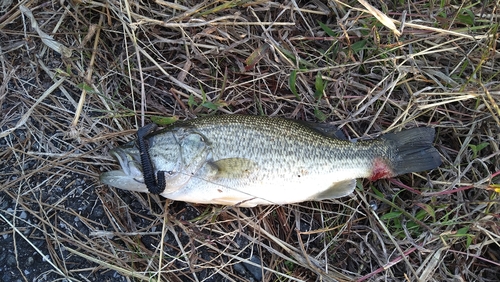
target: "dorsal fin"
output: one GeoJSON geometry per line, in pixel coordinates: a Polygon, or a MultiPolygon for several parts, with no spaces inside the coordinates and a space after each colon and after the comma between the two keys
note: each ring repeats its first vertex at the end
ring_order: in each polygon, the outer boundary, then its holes
{"type": "Polygon", "coordinates": [[[332,138],[344,140],[347,140],[347,138],[342,131],[337,128],[336,126],[326,123],[319,123],[304,121],[295,121],[306,126],[320,133],[325,136],[332,138]]]}

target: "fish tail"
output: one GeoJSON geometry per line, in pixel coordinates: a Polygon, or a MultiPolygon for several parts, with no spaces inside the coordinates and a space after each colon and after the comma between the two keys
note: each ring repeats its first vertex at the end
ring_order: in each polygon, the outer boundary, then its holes
{"type": "Polygon", "coordinates": [[[388,141],[393,144],[395,153],[391,161],[393,172],[396,175],[427,170],[436,168],[442,163],[439,152],[433,147],[433,142],[435,134],[434,128],[424,127],[410,129],[396,133],[387,134],[381,137],[383,139],[388,141]]]}

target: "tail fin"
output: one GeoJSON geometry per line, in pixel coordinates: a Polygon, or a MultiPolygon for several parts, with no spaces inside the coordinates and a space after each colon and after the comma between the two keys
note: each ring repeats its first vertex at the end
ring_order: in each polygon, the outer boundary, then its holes
{"type": "Polygon", "coordinates": [[[382,136],[381,138],[390,142],[395,150],[395,156],[391,160],[394,174],[397,175],[413,172],[417,172],[436,168],[442,163],[438,151],[434,148],[432,144],[435,135],[435,131],[433,128],[423,127],[411,129],[396,133],[390,133],[382,136]]]}

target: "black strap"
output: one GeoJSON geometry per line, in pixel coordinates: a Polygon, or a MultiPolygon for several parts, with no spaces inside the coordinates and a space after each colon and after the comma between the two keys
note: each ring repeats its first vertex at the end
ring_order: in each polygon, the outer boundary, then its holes
{"type": "Polygon", "coordinates": [[[138,144],[142,168],[143,172],[144,182],[150,193],[155,194],[159,194],[163,192],[165,188],[165,175],[163,171],[158,171],[155,179],[153,165],[149,153],[149,144],[147,140],[145,140],[145,136],[155,129],[157,124],[151,123],[137,130],[138,144]]]}

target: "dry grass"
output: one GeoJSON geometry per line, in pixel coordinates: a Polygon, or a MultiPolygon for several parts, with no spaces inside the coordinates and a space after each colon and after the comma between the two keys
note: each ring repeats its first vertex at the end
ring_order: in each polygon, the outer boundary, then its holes
{"type": "Polygon", "coordinates": [[[36,1],[2,2],[0,21],[1,112],[0,129],[0,232],[15,241],[11,249],[24,279],[29,280],[20,253],[28,251],[50,262],[49,271],[36,274],[76,281],[101,280],[113,269],[135,281],[247,281],[251,276],[237,272],[243,263],[258,257],[253,263],[263,270],[264,281],[495,281],[500,275],[499,175],[500,171],[500,88],[498,40],[499,6],[495,1],[470,2],[452,1],[411,1],[404,4],[369,1],[385,15],[393,19],[401,35],[385,26],[360,3],[333,1],[280,2],[260,1],[131,1],[36,1]],[[182,119],[221,113],[277,116],[312,121],[327,121],[342,128],[352,139],[415,126],[437,127],[436,146],[442,155],[443,165],[436,170],[373,183],[361,179],[355,195],[337,200],[292,205],[260,207],[250,209],[187,204],[109,188],[98,183],[98,174],[116,165],[107,154],[109,149],[133,138],[136,129],[153,117],[177,117],[182,119]],[[20,215],[20,211],[27,213],[29,220],[20,215]]]}

